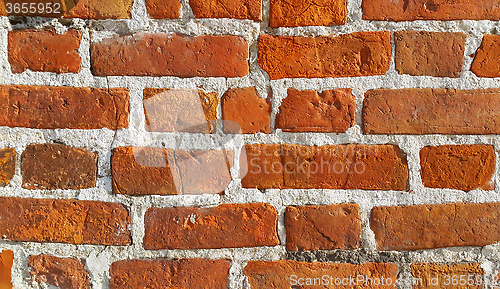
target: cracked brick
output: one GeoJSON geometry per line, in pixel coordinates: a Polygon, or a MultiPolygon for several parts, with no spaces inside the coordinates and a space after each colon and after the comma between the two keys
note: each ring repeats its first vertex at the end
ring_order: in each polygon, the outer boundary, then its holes
{"type": "Polygon", "coordinates": [[[482,42],[476,53],[475,57],[471,66],[471,70],[476,76],[492,78],[496,77],[500,77],[500,63],[498,60],[500,57],[500,35],[484,35],[482,42]]]}
{"type": "Polygon", "coordinates": [[[292,0],[271,0],[270,7],[270,27],[286,27],[309,26],[318,26],[341,25],[346,24],[347,8],[346,0],[292,0]]]}
{"type": "Polygon", "coordinates": [[[44,283],[53,285],[62,289],[85,289],[90,288],[90,281],[89,274],[86,270],[83,262],[77,259],[71,258],[62,258],[43,254],[41,255],[30,255],[28,259],[28,265],[31,269],[30,272],[33,280],[40,283],[44,283]]]}

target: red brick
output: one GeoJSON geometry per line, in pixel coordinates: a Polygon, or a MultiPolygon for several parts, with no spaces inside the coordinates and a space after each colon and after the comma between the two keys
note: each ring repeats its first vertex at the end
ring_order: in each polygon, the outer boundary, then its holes
{"type": "Polygon", "coordinates": [[[500,57],[500,35],[484,35],[481,45],[478,49],[475,57],[473,62],[471,66],[471,71],[476,75],[480,77],[490,77],[488,78],[500,77],[500,64],[498,60],[500,57]]]}
{"type": "Polygon", "coordinates": [[[111,264],[110,273],[111,279],[110,284],[110,288],[131,289],[141,288],[160,289],[168,288],[175,289],[202,289],[206,288],[217,289],[224,289],[229,288],[229,276],[230,260],[222,259],[217,260],[197,259],[161,260],[134,260],[118,261],[111,264]]]}
{"type": "Polygon", "coordinates": [[[23,152],[21,158],[21,172],[23,176],[23,180],[22,187],[28,189],[79,189],[95,187],[97,178],[97,154],[83,148],[76,148],[59,144],[36,144],[27,146],[23,152]]]}
{"type": "Polygon", "coordinates": [[[55,29],[28,29],[24,30],[14,30],[9,32],[8,37],[8,50],[9,62],[13,73],[21,73],[28,69],[36,71],[63,73],[78,73],[80,70],[81,59],[78,53],[81,39],[81,32],[73,29],[68,30],[65,34],[57,34],[55,29]]]}
{"type": "Polygon", "coordinates": [[[490,145],[445,145],[436,147],[432,146],[424,147],[420,152],[421,175],[424,186],[434,188],[448,188],[468,191],[480,188],[486,190],[493,190],[494,186],[492,179],[495,169],[495,154],[494,147],[490,145]]]}
{"type": "Polygon", "coordinates": [[[284,78],[308,78],[331,77],[348,77],[378,75],[384,75],[389,68],[391,56],[391,36],[389,31],[381,31],[379,32],[357,32],[350,34],[344,34],[337,37],[324,36],[312,37],[304,37],[282,36],[260,35],[259,42],[258,63],[262,69],[266,71],[272,80],[284,78]]]}
{"type": "Polygon", "coordinates": [[[261,21],[261,0],[190,0],[189,3],[196,18],[225,18],[246,19],[250,19],[256,21],[261,21]]]}
{"type": "Polygon", "coordinates": [[[484,288],[481,282],[477,282],[478,279],[484,280],[484,272],[480,267],[479,269],[480,263],[449,264],[449,265],[444,264],[422,263],[416,263],[411,265],[412,276],[419,282],[412,287],[415,289],[434,288],[439,289],[458,289],[465,288],[469,289],[476,288],[484,288]],[[432,283],[437,276],[438,283],[436,284],[432,283]]]}
{"type": "Polygon", "coordinates": [[[242,77],[247,75],[249,71],[248,56],[248,45],[244,39],[238,36],[217,36],[207,35],[195,37],[161,33],[154,34],[148,33],[140,33],[132,35],[122,36],[117,35],[91,44],[91,64],[94,75],[99,76],[125,75],[136,76],[165,76],[188,77],[242,77]]]}
{"type": "Polygon", "coordinates": [[[396,70],[401,74],[407,74],[415,76],[422,75],[428,75],[438,77],[449,77],[456,78],[460,77],[464,60],[465,43],[467,35],[463,33],[433,32],[418,31],[397,31],[395,34],[395,60],[396,70]]]}
{"type": "Polygon", "coordinates": [[[226,91],[222,99],[222,116],[225,121],[232,121],[228,122],[224,122],[227,131],[235,133],[241,129],[241,132],[247,134],[252,134],[260,132],[265,133],[270,133],[270,120],[271,106],[268,100],[262,99],[259,95],[255,87],[251,87],[247,88],[236,88],[226,91]],[[231,122],[236,122],[239,126],[238,128],[237,126],[231,122]]]}
{"type": "Polygon", "coordinates": [[[30,255],[28,261],[28,265],[31,269],[32,279],[37,282],[50,284],[63,289],[83,289],[90,288],[89,275],[81,261],[73,258],[61,258],[43,254],[41,255],[30,255]]]}
{"type": "Polygon", "coordinates": [[[359,283],[352,283],[349,279],[354,279],[358,276],[365,278],[379,279],[378,281],[390,279],[392,284],[395,284],[398,276],[398,265],[387,263],[366,263],[358,265],[343,263],[302,262],[283,260],[270,262],[262,261],[251,261],[244,267],[244,273],[248,278],[251,288],[264,288],[268,289],[289,288],[390,288],[397,288],[394,286],[370,286],[369,280],[359,281],[359,283]],[[342,280],[356,286],[338,286],[342,280]],[[320,283],[323,279],[326,276],[324,283],[320,283]],[[337,279],[337,286],[335,283],[337,279]]]}
{"type": "Polygon", "coordinates": [[[291,207],[286,208],[285,216],[286,238],[286,247],[288,251],[326,250],[341,249],[355,249],[361,247],[361,238],[362,230],[358,204],[342,204],[340,205],[330,205],[291,207]]]}
{"type": "Polygon", "coordinates": [[[397,90],[383,89],[371,90],[366,93],[363,108],[363,130],[365,134],[482,134],[500,134],[500,89],[474,90],[434,89],[423,89],[411,88],[397,90]]]}
{"type": "MultiPolygon", "coordinates": [[[[130,19],[133,6],[133,0],[110,0],[106,1],[96,0],[79,0],[77,5],[64,15],[65,18],[99,19],[130,19]]],[[[71,0],[65,0],[66,2],[71,3],[71,0]]]]}
{"type": "Polygon", "coordinates": [[[91,88],[13,85],[0,85],[0,126],[38,128],[36,129],[100,129],[105,127],[111,129],[119,129],[128,127],[129,107],[128,89],[118,88],[105,89],[91,88]]]}
{"type": "Polygon", "coordinates": [[[282,145],[270,145],[260,144],[258,145],[246,145],[248,169],[248,173],[242,180],[242,187],[247,188],[270,189],[270,188],[283,189],[350,189],[383,190],[408,190],[408,168],[405,154],[396,145],[330,145],[318,147],[286,144],[282,145]]]}
{"type": "Polygon", "coordinates": [[[0,288],[5,289],[13,289],[11,281],[12,272],[11,272],[13,264],[14,257],[14,253],[10,250],[3,250],[0,254],[0,288]]]}
{"type": "Polygon", "coordinates": [[[325,1],[305,0],[300,0],[291,2],[284,0],[271,0],[270,21],[270,27],[285,27],[308,26],[318,26],[341,25],[346,24],[347,6],[345,0],[329,0],[325,1]]]}
{"type": "Polygon", "coordinates": [[[486,203],[482,204],[468,203],[452,203],[448,204],[381,207],[373,208],[371,216],[371,228],[375,234],[375,238],[381,250],[413,250],[443,248],[443,247],[484,246],[500,241],[500,203],[486,203]]]}
{"type": "Polygon", "coordinates": [[[180,16],[181,4],[179,0],[146,0],[146,5],[148,14],[153,18],[158,19],[172,19],[179,18],[180,16]]]}
{"type": "Polygon", "coordinates": [[[131,236],[128,228],[130,224],[130,217],[126,208],[122,204],[93,201],[63,200],[0,197],[0,219],[0,235],[2,239],[23,242],[46,242],[80,244],[111,245],[131,245],[131,236]]]}
{"type": "Polygon", "coordinates": [[[16,150],[11,148],[7,148],[3,149],[0,149],[0,187],[4,187],[8,185],[10,181],[15,174],[16,164],[16,150]]]}
{"type": "Polygon", "coordinates": [[[491,20],[496,21],[500,20],[500,9],[497,0],[487,0],[478,2],[474,0],[456,0],[451,2],[438,0],[363,0],[362,5],[363,14],[362,18],[366,20],[395,21],[433,20],[491,20]]]}
{"type": "Polygon", "coordinates": [[[256,204],[225,204],[212,208],[150,208],[145,214],[145,228],[144,245],[147,250],[170,249],[211,249],[245,247],[274,246],[279,244],[277,233],[277,212],[271,205],[263,203],[256,204]]]}
{"type": "Polygon", "coordinates": [[[276,127],[288,132],[334,132],[345,133],[348,129],[354,125],[355,119],[356,102],[351,89],[344,89],[326,90],[320,93],[310,90],[306,90],[288,89],[288,95],[282,102],[276,117],[276,127]]]}
{"type": "Polygon", "coordinates": [[[143,99],[145,118],[145,127],[146,131],[157,132],[176,132],[209,133],[214,131],[214,122],[217,118],[217,112],[219,101],[219,95],[215,92],[211,92],[207,93],[202,90],[186,89],[166,89],[146,88],[143,92],[143,99]]]}

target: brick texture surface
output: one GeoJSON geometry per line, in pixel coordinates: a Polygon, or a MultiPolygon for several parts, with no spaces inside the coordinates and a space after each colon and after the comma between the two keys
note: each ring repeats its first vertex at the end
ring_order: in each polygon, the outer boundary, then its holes
{"type": "Polygon", "coordinates": [[[258,63],[262,69],[266,71],[271,79],[292,78],[348,77],[376,75],[384,75],[389,68],[391,56],[391,32],[381,31],[379,32],[358,32],[350,34],[343,34],[337,37],[324,36],[312,37],[304,37],[282,36],[260,35],[259,42],[258,63]]]}
{"type": "MultiPolygon", "coordinates": [[[[63,17],[67,18],[100,19],[130,19],[133,6],[133,0],[111,0],[107,1],[93,0],[79,0],[77,5],[66,13],[63,17]]],[[[64,1],[70,3],[76,1],[66,0],[64,1]]]]}
{"type": "Polygon", "coordinates": [[[95,201],[58,200],[4,197],[0,197],[0,206],[4,209],[0,210],[0,236],[4,239],[15,241],[34,242],[45,242],[79,244],[114,245],[131,245],[131,238],[129,229],[130,217],[126,208],[120,204],[95,201]]]}
{"type": "Polygon", "coordinates": [[[80,70],[81,59],[78,53],[81,39],[81,32],[73,29],[68,30],[65,34],[57,34],[55,29],[28,29],[26,30],[14,30],[9,32],[8,39],[8,49],[9,61],[13,73],[20,73],[26,70],[62,73],[78,73],[80,70]]]}
{"type": "Polygon", "coordinates": [[[224,120],[224,127],[226,132],[239,133],[252,134],[260,132],[265,133],[270,133],[270,122],[271,106],[268,100],[262,99],[259,95],[255,87],[250,87],[248,88],[237,88],[226,91],[222,99],[222,117],[224,120]]]}
{"type": "Polygon", "coordinates": [[[79,189],[95,187],[97,178],[97,154],[87,149],[79,148],[57,144],[38,144],[27,146],[22,155],[21,166],[21,170],[23,177],[23,188],[30,189],[79,189]]]}
{"type": "Polygon", "coordinates": [[[329,0],[325,1],[311,0],[288,1],[284,0],[271,0],[270,21],[270,27],[285,27],[308,26],[318,26],[341,25],[346,23],[347,6],[345,0],[329,0]]]}
{"type": "Polygon", "coordinates": [[[496,134],[500,134],[500,89],[474,90],[436,89],[422,89],[412,88],[396,90],[384,89],[371,90],[366,93],[363,108],[363,130],[365,134],[496,134]]]}
{"type": "Polygon", "coordinates": [[[285,214],[286,240],[286,247],[288,251],[330,250],[337,249],[355,249],[361,247],[361,238],[362,230],[358,204],[342,204],[340,205],[332,205],[287,207],[285,214]]]}
{"type": "Polygon", "coordinates": [[[16,164],[16,150],[11,148],[6,148],[4,149],[0,149],[0,187],[2,187],[7,186],[10,182],[10,181],[15,174],[16,164]]]}
{"type": "Polygon", "coordinates": [[[180,14],[181,6],[181,2],[178,0],[146,0],[146,5],[148,14],[153,18],[158,19],[172,19],[179,18],[180,14]]]}
{"type": "Polygon", "coordinates": [[[89,275],[85,268],[84,264],[82,261],[72,258],[62,258],[43,254],[41,255],[31,255],[28,259],[28,265],[31,269],[32,279],[40,283],[46,283],[62,289],[85,289],[90,288],[90,280],[89,275]]]}
{"type": "Polygon", "coordinates": [[[274,246],[279,244],[277,233],[277,212],[271,205],[262,203],[254,204],[225,204],[212,208],[152,208],[147,211],[145,217],[145,228],[144,245],[147,250],[170,249],[208,249],[244,247],[274,246]]]}
{"type": "Polygon", "coordinates": [[[246,19],[250,19],[255,21],[259,21],[262,19],[261,14],[261,0],[190,0],[189,3],[196,18],[225,18],[246,19]]]}
{"type": "Polygon", "coordinates": [[[379,190],[408,190],[408,168],[405,154],[396,146],[392,145],[334,145],[317,147],[297,145],[273,145],[259,144],[257,145],[246,145],[248,173],[242,180],[242,187],[247,188],[268,189],[272,188],[283,189],[354,189],[379,190]]]}
{"type": "Polygon", "coordinates": [[[409,74],[414,76],[423,75],[428,75],[438,77],[450,77],[455,78],[460,77],[464,60],[465,42],[467,35],[463,33],[414,31],[397,31],[395,34],[395,58],[396,70],[401,74],[409,74]]]}
{"type": "Polygon", "coordinates": [[[423,281],[420,283],[416,284],[412,287],[415,289],[434,288],[439,289],[445,289],[443,288],[452,289],[468,288],[475,289],[484,288],[483,284],[476,281],[481,277],[484,281],[484,271],[480,267],[479,263],[452,264],[448,265],[428,263],[416,263],[411,265],[411,272],[413,277],[423,281]],[[433,283],[437,276],[438,284],[433,283]]]}
{"type": "Polygon", "coordinates": [[[373,207],[370,227],[374,231],[376,240],[381,250],[413,250],[443,248],[443,247],[484,246],[500,241],[500,203],[484,203],[480,204],[468,203],[452,203],[448,204],[381,207],[373,207]]]}
{"type": "Polygon", "coordinates": [[[251,261],[244,267],[244,273],[248,278],[251,288],[267,288],[271,289],[286,288],[304,288],[308,287],[313,288],[358,288],[396,288],[393,286],[367,286],[361,279],[359,283],[349,283],[349,277],[360,276],[369,277],[373,279],[378,278],[391,279],[393,284],[397,280],[398,268],[397,264],[383,263],[366,263],[358,265],[343,263],[325,263],[315,262],[315,263],[280,260],[271,262],[261,261],[251,261]],[[341,281],[346,278],[349,286],[340,286],[335,284],[336,279],[341,281]],[[323,276],[326,276],[326,281],[324,286],[318,286],[321,284],[323,276]],[[333,281],[330,277],[333,277],[333,281]]]}
{"type": "Polygon", "coordinates": [[[491,78],[496,77],[500,77],[500,63],[498,60],[500,57],[500,35],[484,35],[481,45],[478,49],[475,57],[473,62],[471,66],[471,71],[476,75],[480,77],[487,77],[491,78]]]}
{"type": "Polygon", "coordinates": [[[5,289],[12,289],[12,281],[11,283],[12,275],[12,269],[14,258],[14,253],[10,250],[2,250],[0,253],[0,288],[5,289]]]}
{"type": "Polygon", "coordinates": [[[496,21],[500,20],[500,8],[496,0],[485,0],[480,2],[472,0],[439,1],[437,0],[363,0],[362,5],[363,15],[363,19],[368,20],[391,21],[437,20],[460,20],[464,19],[475,20],[491,20],[496,21]]]}
{"type": "Polygon", "coordinates": [[[469,191],[478,188],[489,190],[495,189],[492,181],[492,177],[495,171],[495,154],[494,147],[489,145],[444,145],[435,147],[431,146],[425,147],[420,151],[421,174],[423,183],[426,187],[437,188],[448,188],[469,191]]]}
{"type": "Polygon", "coordinates": [[[243,38],[236,36],[217,36],[207,35],[195,37],[183,36],[176,34],[166,34],[139,33],[129,36],[120,36],[116,35],[91,44],[91,64],[94,75],[99,76],[125,75],[136,76],[166,76],[189,77],[239,77],[246,76],[249,70],[248,57],[248,45],[243,38]]]}
{"type": "Polygon", "coordinates": [[[295,89],[288,89],[288,96],[282,100],[276,119],[276,127],[288,132],[346,132],[355,122],[356,101],[351,89],[344,89],[326,90],[320,93],[310,90],[303,91],[295,89]]]}
{"type": "Polygon", "coordinates": [[[178,289],[184,288],[189,289],[201,289],[205,288],[222,289],[229,288],[229,269],[231,264],[230,260],[222,259],[217,260],[195,259],[165,260],[130,260],[118,261],[111,264],[110,273],[111,278],[110,285],[110,289],[131,289],[142,288],[161,289],[165,288],[178,289]]]}
{"type": "Polygon", "coordinates": [[[128,127],[129,109],[129,98],[127,89],[116,88],[106,89],[70,87],[38,86],[12,85],[0,85],[0,126],[21,127],[44,129],[66,128],[71,129],[98,129],[102,128],[117,129],[128,127]]]}

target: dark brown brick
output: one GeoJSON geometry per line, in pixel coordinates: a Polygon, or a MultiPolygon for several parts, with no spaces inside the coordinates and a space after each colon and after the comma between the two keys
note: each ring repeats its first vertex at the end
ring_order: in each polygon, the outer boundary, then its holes
{"type": "Polygon", "coordinates": [[[474,90],[436,89],[423,89],[411,88],[398,90],[384,89],[371,90],[366,93],[363,108],[363,130],[365,134],[496,134],[500,134],[500,89],[474,90]]]}
{"type": "Polygon", "coordinates": [[[271,106],[268,100],[262,99],[259,95],[255,87],[251,87],[247,88],[236,88],[226,91],[222,100],[222,116],[225,121],[224,124],[227,132],[237,133],[241,130],[242,133],[248,134],[252,134],[260,132],[265,133],[270,133],[270,120],[271,106]],[[238,128],[231,122],[236,122],[239,126],[238,128]]]}
{"type": "Polygon", "coordinates": [[[487,77],[489,78],[500,77],[500,63],[498,60],[500,57],[500,35],[484,35],[481,45],[478,49],[476,53],[474,60],[471,66],[471,71],[476,75],[480,77],[487,77]]]}
{"type": "Polygon", "coordinates": [[[158,19],[174,19],[180,17],[181,3],[179,0],[146,0],[146,5],[148,14],[153,18],[158,19]]]}
{"type": "Polygon", "coordinates": [[[271,0],[270,19],[270,27],[285,27],[308,26],[318,26],[341,25],[346,24],[347,8],[346,0],[332,0],[324,1],[302,0],[297,0],[292,2],[284,0],[271,0]]]}
{"type": "Polygon", "coordinates": [[[445,247],[484,246],[500,241],[500,203],[484,203],[480,204],[470,203],[452,203],[448,204],[424,205],[383,207],[374,207],[371,216],[371,228],[375,234],[375,238],[381,250],[409,250],[432,249],[445,247]]]}
{"type": "Polygon", "coordinates": [[[10,181],[15,174],[16,164],[16,150],[11,148],[0,149],[0,187],[2,187],[7,186],[10,182],[10,181]]]}
{"type": "Polygon", "coordinates": [[[22,187],[28,189],[78,189],[95,187],[97,178],[97,154],[83,148],[76,148],[59,144],[36,144],[27,146],[23,152],[21,158],[21,172],[23,176],[23,182],[22,187]]]}
{"type": "Polygon", "coordinates": [[[86,270],[82,261],[72,258],[61,258],[43,254],[41,255],[30,255],[28,261],[28,265],[31,269],[32,279],[37,282],[50,284],[63,289],[85,289],[90,288],[90,280],[88,272],[86,270]]]}
{"type": "Polygon", "coordinates": [[[145,217],[145,228],[144,245],[147,250],[170,249],[208,249],[271,246],[275,246],[279,244],[277,233],[277,212],[271,205],[263,203],[255,204],[225,204],[212,208],[152,208],[147,211],[145,217]]]}
{"type": "Polygon", "coordinates": [[[94,201],[60,200],[5,197],[0,197],[0,220],[0,237],[4,239],[21,242],[46,242],[80,244],[111,245],[131,245],[131,237],[129,229],[130,217],[126,208],[122,204],[94,201]]]}
{"type": "Polygon", "coordinates": [[[10,250],[3,250],[0,254],[0,288],[5,289],[13,289],[11,281],[12,277],[12,269],[14,258],[14,253],[10,250]]]}
{"type": "Polygon", "coordinates": [[[355,249],[361,247],[361,238],[362,230],[358,204],[342,204],[340,205],[298,206],[287,207],[285,214],[286,240],[286,247],[288,251],[328,250],[339,249],[355,249]]]}
{"type": "Polygon", "coordinates": [[[190,0],[189,3],[196,18],[225,18],[246,19],[250,19],[256,21],[261,21],[261,0],[190,0]]]}
{"type": "Polygon", "coordinates": [[[14,85],[0,85],[0,126],[19,127],[24,127],[42,129],[100,129],[105,127],[111,129],[119,129],[128,127],[129,109],[129,98],[127,89],[117,88],[106,89],[70,87],[36,86],[14,85]]]}
{"type": "Polygon", "coordinates": [[[485,280],[484,277],[484,272],[479,263],[451,264],[418,263],[417,263],[411,265],[411,271],[413,278],[417,278],[419,283],[414,284],[413,288],[416,289],[432,288],[439,289],[458,289],[465,288],[469,289],[477,288],[475,289],[485,288],[482,284],[483,282],[478,283],[476,278],[482,278],[481,281],[485,280]],[[437,277],[438,283],[434,285],[432,282],[437,277]]]}

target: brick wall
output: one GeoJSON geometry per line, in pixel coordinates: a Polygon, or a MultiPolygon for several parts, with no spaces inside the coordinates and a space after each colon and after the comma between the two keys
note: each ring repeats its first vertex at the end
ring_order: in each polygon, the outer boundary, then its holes
{"type": "Polygon", "coordinates": [[[485,288],[497,288],[500,275],[500,189],[497,154],[500,147],[500,7],[496,0],[473,1],[401,0],[146,0],[0,1],[0,288],[159,288],[403,288],[485,288]]]}

